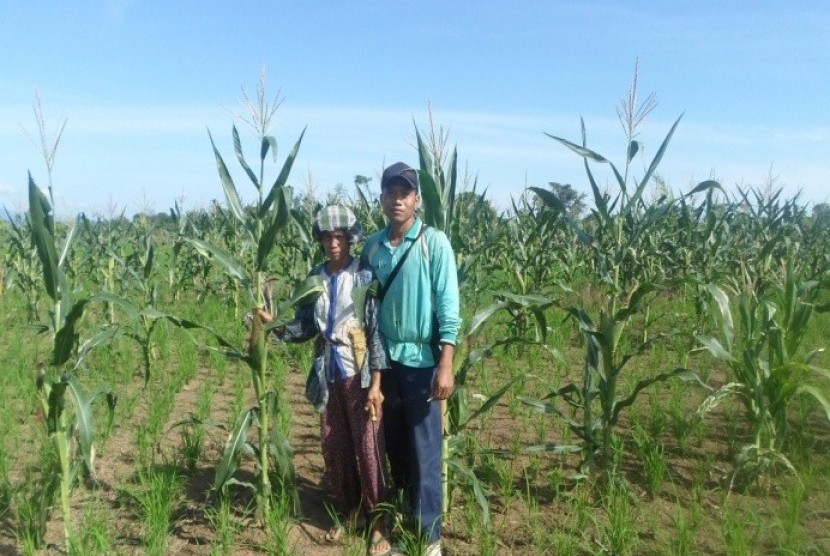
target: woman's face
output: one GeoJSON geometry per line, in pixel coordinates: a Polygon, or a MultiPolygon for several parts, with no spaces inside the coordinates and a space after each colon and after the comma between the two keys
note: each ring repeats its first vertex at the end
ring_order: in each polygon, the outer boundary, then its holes
{"type": "Polygon", "coordinates": [[[350,246],[347,234],[342,229],[329,232],[321,232],[320,241],[327,258],[334,262],[342,262],[349,258],[350,246]]]}

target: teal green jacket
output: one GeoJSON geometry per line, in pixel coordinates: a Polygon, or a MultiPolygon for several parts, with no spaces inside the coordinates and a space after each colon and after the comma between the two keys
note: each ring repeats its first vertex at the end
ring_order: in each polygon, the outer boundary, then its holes
{"type": "Polygon", "coordinates": [[[418,218],[398,246],[394,247],[389,243],[388,229],[383,229],[370,236],[365,243],[360,259],[371,266],[381,284],[385,283],[400,258],[411,244],[413,249],[387,291],[379,310],[379,329],[385,339],[391,359],[407,366],[419,368],[434,367],[437,362],[433,358],[430,342],[432,337],[433,311],[437,317],[441,342],[455,344],[460,325],[458,280],[454,253],[447,237],[442,231],[428,227],[417,244],[413,244],[423,223],[418,218]]]}

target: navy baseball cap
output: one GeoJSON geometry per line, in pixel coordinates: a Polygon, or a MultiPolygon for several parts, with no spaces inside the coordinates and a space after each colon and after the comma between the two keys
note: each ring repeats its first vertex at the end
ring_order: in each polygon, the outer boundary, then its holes
{"type": "Polygon", "coordinates": [[[381,190],[386,189],[390,184],[399,183],[418,191],[418,178],[417,171],[406,164],[402,162],[398,162],[386,168],[382,174],[381,185],[381,190]]]}

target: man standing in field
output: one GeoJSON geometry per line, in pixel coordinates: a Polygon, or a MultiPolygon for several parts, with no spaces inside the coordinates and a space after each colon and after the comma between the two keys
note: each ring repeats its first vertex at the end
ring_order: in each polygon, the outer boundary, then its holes
{"type": "Polygon", "coordinates": [[[409,495],[412,513],[428,543],[427,556],[441,556],[440,544],[443,500],[442,483],[442,444],[443,430],[440,400],[445,400],[452,394],[454,387],[452,364],[456,338],[460,323],[457,272],[454,253],[444,232],[426,226],[415,214],[420,202],[417,171],[400,161],[384,170],[381,182],[381,203],[389,225],[367,239],[362,256],[374,269],[384,292],[380,307],[379,328],[385,338],[391,360],[391,369],[384,373],[381,386],[384,397],[383,416],[388,457],[395,486],[409,495]],[[434,325],[440,338],[440,349],[433,353],[434,325]],[[403,260],[396,275],[393,270],[403,260]]]}

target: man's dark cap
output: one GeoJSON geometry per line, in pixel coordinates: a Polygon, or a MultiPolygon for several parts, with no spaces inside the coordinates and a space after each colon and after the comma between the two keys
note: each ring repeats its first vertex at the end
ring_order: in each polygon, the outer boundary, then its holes
{"type": "Polygon", "coordinates": [[[418,189],[418,178],[417,171],[406,164],[402,162],[398,162],[386,168],[383,173],[381,181],[381,190],[385,189],[392,184],[399,183],[407,186],[417,191],[418,189]]]}

